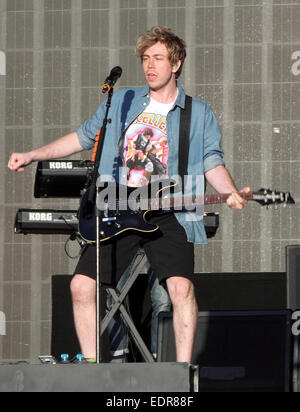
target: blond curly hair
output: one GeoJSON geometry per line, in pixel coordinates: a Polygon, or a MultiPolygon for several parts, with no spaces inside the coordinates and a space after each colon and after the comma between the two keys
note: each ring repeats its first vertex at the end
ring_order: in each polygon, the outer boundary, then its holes
{"type": "Polygon", "coordinates": [[[156,26],[149,30],[138,38],[136,46],[136,55],[142,58],[146,50],[158,42],[165,44],[168,50],[170,63],[174,65],[179,61],[181,61],[181,65],[179,69],[176,73],[176,79],[178,79],[182,72],[183,66],[186,56],[186,43],[172,32],[170,28],[156,26]]]}

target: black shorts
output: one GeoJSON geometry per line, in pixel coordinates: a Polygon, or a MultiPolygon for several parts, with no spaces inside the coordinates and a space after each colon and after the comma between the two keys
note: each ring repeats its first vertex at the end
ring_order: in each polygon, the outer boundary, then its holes
{"type": "MultiPolygon", "coordinates": [[[[129,231],[115,237],[110,241],[102,243],[100,252],[101,262],[101,281],[103,284],[116,286],[121,277],[132,261],[139,249],[143,248],[145,252],[151,267],[158,278],[161,284],[165,284],[166,279],[170,277],[177,276],[185,277],[192,280],[194,272],[194,245],[188,242],[185,230],[179,223],[173,213],[155,215],[151,217],[150,222],[159,226],[159,230],[152,233],[144,233],[129,231]]],[[[74,273],[87,276],[96,280],[96,247],[90,244],[83,252],[74,273]]]]}

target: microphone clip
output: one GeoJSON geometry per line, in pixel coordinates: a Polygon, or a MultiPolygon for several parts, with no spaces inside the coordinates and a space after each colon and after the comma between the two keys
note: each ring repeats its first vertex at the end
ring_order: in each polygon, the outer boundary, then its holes
{"type": "Polygon", "coordinates": [[[121,77],[122,73],[122,68],[118,66],[116,66],[111,70],[110,74],[106,79],[104,83],[101,88],[102,89],[102,93],[105,94],[108,92],[110,92],[113,87],[116,83],[119,78],[121,77]]]}

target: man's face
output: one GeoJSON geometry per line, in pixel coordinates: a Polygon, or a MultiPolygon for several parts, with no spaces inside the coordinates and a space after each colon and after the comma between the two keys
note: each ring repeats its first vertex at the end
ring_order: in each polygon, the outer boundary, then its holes
{"type": "Polygon", "coordinates": [[[180,61],[179,65],[174,67],[170,62],[169,59],[167,47],[163,43],[159,42],[147,49],[144,53],[142,57],[142,65],[145,76],[149,85],[151,89],[157,91],[163,88],[169,84],[175,81],[175,75],[178,70],[180,66],[180,61]]]}

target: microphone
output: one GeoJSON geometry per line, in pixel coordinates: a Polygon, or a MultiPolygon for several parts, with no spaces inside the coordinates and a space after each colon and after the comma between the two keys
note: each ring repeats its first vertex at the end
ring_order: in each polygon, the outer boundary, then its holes
{"type": "Polygon", "coordinates": [[[118,66],[116,66],[111,70],[110,74],[106,79],[104,83],[101,88],[102,89],[102,93],[104,94],[110,91],[122,74],[122,68],[118,66]]]}

